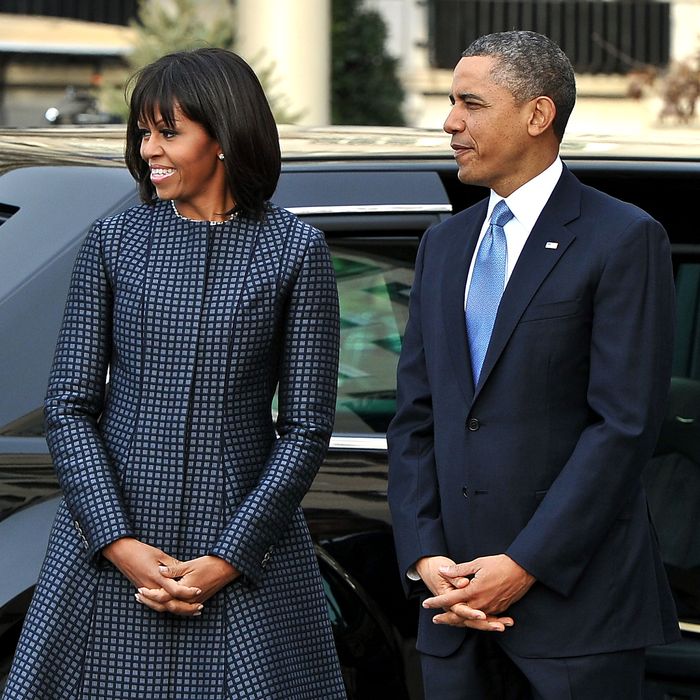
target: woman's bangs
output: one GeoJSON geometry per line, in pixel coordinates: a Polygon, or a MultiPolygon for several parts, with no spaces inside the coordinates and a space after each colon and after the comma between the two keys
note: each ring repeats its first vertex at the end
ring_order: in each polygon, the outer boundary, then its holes
{"type": "Polygon", "coordinates": [[[156,124],[160,119],[167,128],[173,129],[175,125],[175,109],[179,104],[179,100],[171,83],[164,74],[153,77],[146,85],[139,86],[138,94],[135,94],[132,108],[141,123],[156,124]]]}

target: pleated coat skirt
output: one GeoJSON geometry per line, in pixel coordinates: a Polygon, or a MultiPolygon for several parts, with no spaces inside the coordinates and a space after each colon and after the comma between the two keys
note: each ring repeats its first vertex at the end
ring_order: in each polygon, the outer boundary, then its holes
{"type": "Polygon", "coordinates": [[[333,424],[338,350],[338,301],[329,253],[321,233],[272,205],[261,222],[241,216],[220,225],[182,220],[168,202],[137,207],[93,225],[76,261],[46,400],[47,438],[64,495],[51,535],[47,554],[14,661],[3,700],[224,700],[265,698],[326,700],[345,697],[316,558],[300,504],[324,456],[333,424]],[[135,537],[183,560],[213,553],[234,565],[242,575],[206,603],[201,617],[185,617],[155,612],[136,602],[132,584],[100,554],[102,547],[123,536],[135,537]],[[270,403],[278,386],[278,416],[275,424],[270,403]]]}

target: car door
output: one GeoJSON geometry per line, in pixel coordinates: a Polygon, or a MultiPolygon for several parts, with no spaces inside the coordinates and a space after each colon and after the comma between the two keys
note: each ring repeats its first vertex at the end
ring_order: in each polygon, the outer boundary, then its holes
{"type": "Polygon", "coordinates": [[[343,635],[335,637],[344,670],[353,668],[357,697],[400,697],[396,675],[413,698],[420,688],[413,643],[416,619],[414,605],[404,598],[398,575],[386,497],[387,463],[385,431],[394,413],[396,400],[396,368],[406,321],[416,253],[423,231],[451,214],[451,205],[439,176],[433,169],[413,163],[398,164],[350,162],[285,169],[275,200],[324,232],[333,257],[339,293],[341,314],[340,361],[335,425],[328,455],[303,503],[310,529],[316,541],[348,577],[357,595],[351,605],[347,597],[343,635]],[[367,629],[386,629],[385,638],[401,639],[400,645],[378,644],[378,633],[368,642],[367,629]],[[354,659],[348,646],[355,648],[362,637],[365,654],[354,659]]]}

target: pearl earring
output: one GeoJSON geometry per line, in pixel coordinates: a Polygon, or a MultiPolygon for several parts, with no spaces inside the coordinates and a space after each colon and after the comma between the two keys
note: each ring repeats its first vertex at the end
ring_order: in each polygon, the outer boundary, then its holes
{"type": "Polygon", "coordinates": [[[218,159],[222,161],[226,158],[225,157],[224,153],[219,153],[218,155],[218,159]]]}

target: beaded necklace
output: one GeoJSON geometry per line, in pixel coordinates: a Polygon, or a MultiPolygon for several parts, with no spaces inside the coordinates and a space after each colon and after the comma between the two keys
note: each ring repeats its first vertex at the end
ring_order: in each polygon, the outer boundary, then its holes
{"type": "Polygon", "coordinates": [[[228,215],[226,219],[220,220],[199,220],[190,218],[183,215],[178,211],[176,206],[174,200],[170,200],[171,205],[174,213],[177,217],[188,222],[201,223],[207,222],[211,225],[219,225],[224,224],[232,220],[237,216],[236,212],[228,215]]]}

